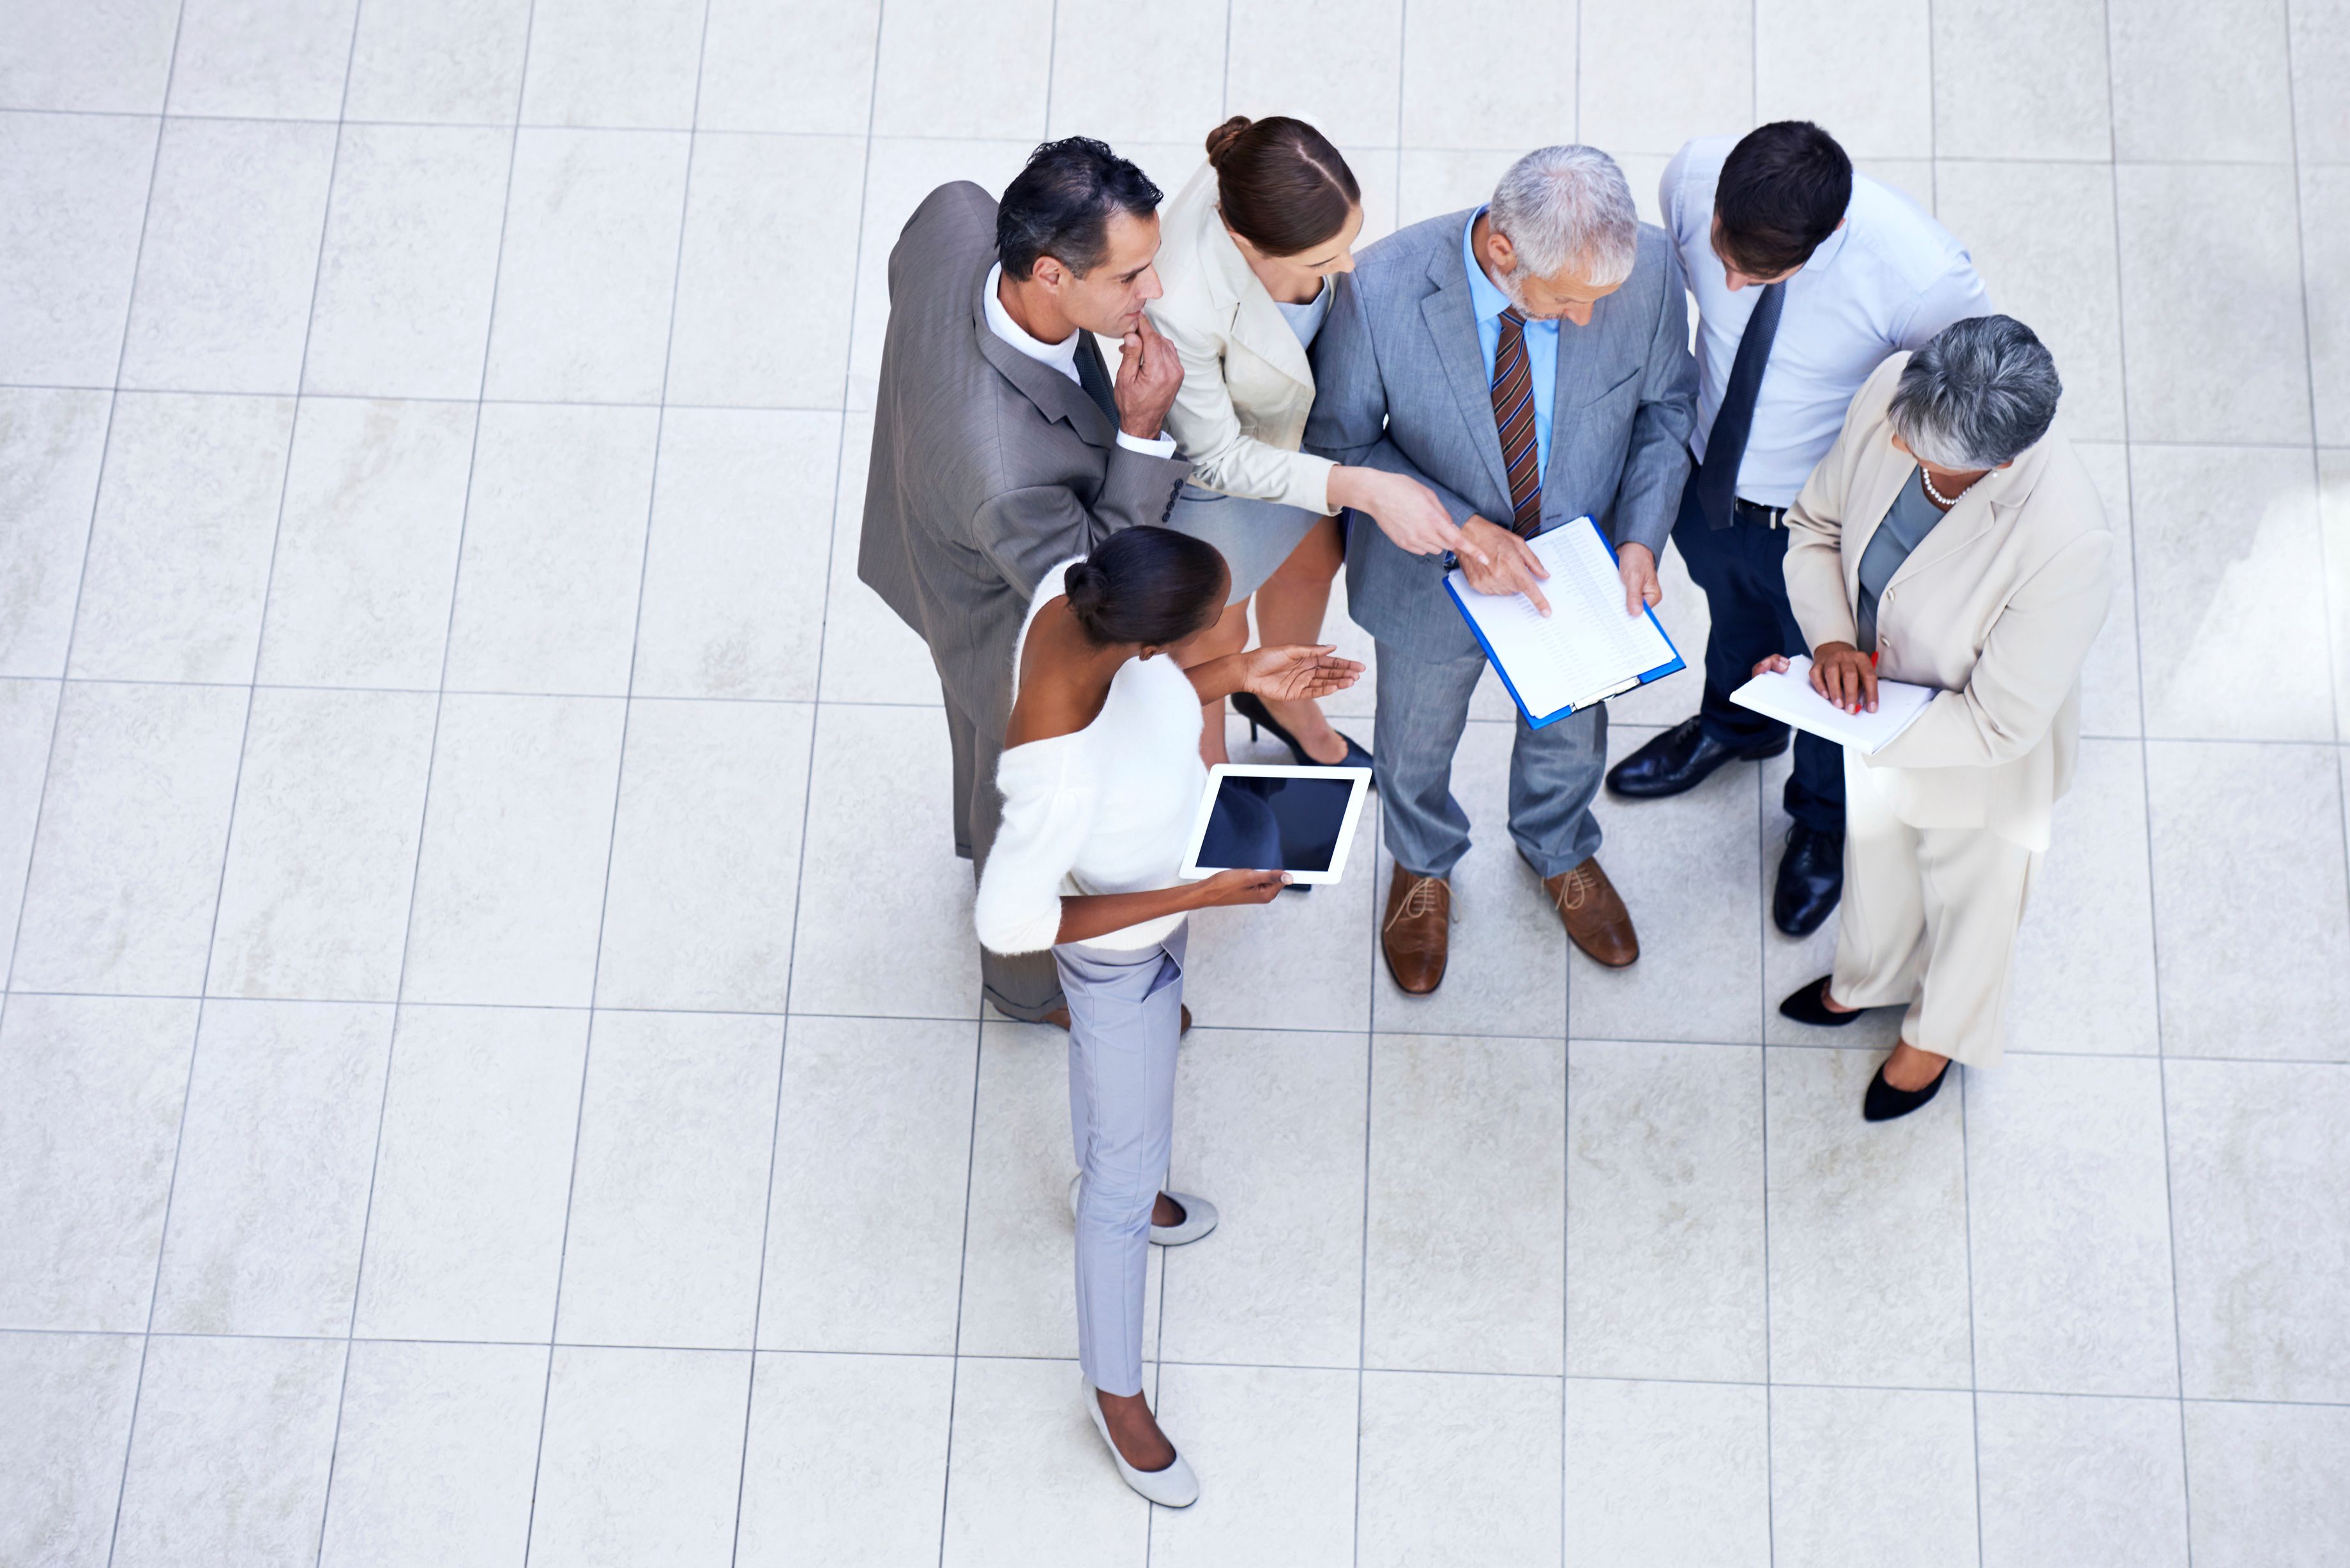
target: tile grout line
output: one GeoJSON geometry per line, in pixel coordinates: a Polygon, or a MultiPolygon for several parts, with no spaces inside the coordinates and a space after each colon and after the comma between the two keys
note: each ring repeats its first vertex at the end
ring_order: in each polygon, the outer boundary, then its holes
{"type": "MultiPolygon", "coordinates": [[[[1771,1290],[1772,1270],[1770,1211],[1769,1088],[1770,1045],[1757,1044],[1760,1202],[1762,1256],[1762,1305],[1763,1365],[1765,1519],[1767,1560],[1775,1565],[1776,1540],[1775,1472],[1775,1402],[1771,1290]]],[[[1762,768],[1754,771],[1757,860],[1756,927],[1758,962],[1756,1009],[1758,1034],[1767,1034],[1769,1009],[1769,929],[1773,877],[1763,870],[1769,862],[1767,786],[1762,768]]]]}

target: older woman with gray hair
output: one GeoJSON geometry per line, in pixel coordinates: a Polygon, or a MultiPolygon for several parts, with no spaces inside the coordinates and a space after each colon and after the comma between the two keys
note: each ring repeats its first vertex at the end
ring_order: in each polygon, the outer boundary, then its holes
{"type": "MultiPolygon", "coordinates": [[[[1863,1114],[1872,1122],[1905,1116],[1934,1098],[1953,1060],[1978,1069],[1998,1064],[2016,932],[2049,834],[2053,803],[2069,789],[2077,765],[2079,671],[2108,610],[2115,549],[2093,483],[2065,439],[2050,431],[2062,388],[2048,352],[2030,328],[2005,316],[1959,320],[1918,351],[1887,358],[1854,399],[1839,438],[1787,514],[1786,582],[1794,614],[1811,649],[1813,687],[1848,711],[1875,710],[1879,678],[1930,686],[1938,693],[1908,729],[1869,756],[1846,749],[1846,895],[1833,971],[1785,998],[1780,1012],[1801,1023],[1838,1027],[1872,1007],[1906,1006],[1898,1045],[1867,1087],[1863,1114]]],[[[1756,668],[1786,669],[1780,656],[1756,668]]]]}

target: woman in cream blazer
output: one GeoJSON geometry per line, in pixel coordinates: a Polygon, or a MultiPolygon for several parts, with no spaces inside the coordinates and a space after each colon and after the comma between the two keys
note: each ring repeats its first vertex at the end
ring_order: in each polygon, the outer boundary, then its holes
{"type": "MultiPolygon", "coordinates": [[[[1358,186],[1339,152],[1312,127],[1294,119],[1233,117],[1207,138],[1209,161],[1164,209],[1158,269],[1164,295],[1148,307],[1155,327],[1177,348],[1185,378],[1166,425],[1194,468],[1167,524],[1215,545],[1232,567],[1232,602],[1222,620],[1182,654],[1187,665],[1240,650],[1248,640],[1248,599],[1256,597],[1258,629],[1265,645],[1315,644],[1344,546],[1335,513],[1349,507],[1372,514],[1404,546],[1429,555],[1454,548],[1459,534],[1432,493],[1413,479],[1339,464],[1299,451],[1315,389],[1307,351],[1353,259],[1351,247],[1364,222],[1358,186]]],[[[1244,694],[1233,701],[1245,716],[1285,742],[1300,763],[1368,765],[1368,753],[1333,729],[1314,702],[1263,702],[1244,694]]],[[[1221,701],[1204,715],[1201,752],[1210,763],[1226,760],[1221,701]]]]}
{"type": "Polygon", "coordinates": [[[1878,677],[1932,687],[1939,692],[1904,732],[1868,757],[1846,749],[1846,887],[1834,971],[1784,1000],[1782,1013],[1808,1024],[1842,1025],[1868,1007],[1906,1005],[1898,1046],[1871,1082],[1864,1108],[1870,1121],[1908,1114],[1934,1096],[1952,1060],[1981,1068],[1998,1064],[2015,937],[2034,871],[2048,844],[2053,805],[2072,784],[2078,752],[2079,671],[2107,612],[2115,549],[2091,479],[2064,437],[2048,432],[2062,388],[2046,350],[2030,329],[2004,316],[1961,319],[1918,351],[1887,358],[1853,400],[1841,434],[1789,512],[1785,576],[1794,614],[1812,649],[1814,687],[1846,708],[1874,707],[1878,677]]]}

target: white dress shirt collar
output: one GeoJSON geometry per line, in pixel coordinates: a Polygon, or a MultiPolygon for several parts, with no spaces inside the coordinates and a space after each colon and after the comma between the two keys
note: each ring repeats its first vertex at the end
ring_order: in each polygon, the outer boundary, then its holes
{"type": "Polygon", "coordinates": [[[1020,327],[1002,303],[1000,296],[1001,264],[993,266],[983,285],[983,306],[988,326],[995,335],[1019,353],[1066,376],[1073,384],[1083,384],[1076,363],[1080,337],[1078,329],[1073,328],[1067,337],[1058,344],[1046,344],[1020,327]]]}

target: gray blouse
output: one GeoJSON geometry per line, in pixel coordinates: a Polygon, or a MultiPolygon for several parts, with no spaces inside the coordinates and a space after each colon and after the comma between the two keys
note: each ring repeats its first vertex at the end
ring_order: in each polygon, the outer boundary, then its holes
{"type": "Polygon", "coordinates": [[[1944,514],[1924,493],[1922,470],[1918,478],[1901,491],[1865,549],[1858,574],[1858,649],[1873,653],[1877,644],[1877,607],[1884,587],[1944,514]]]}

